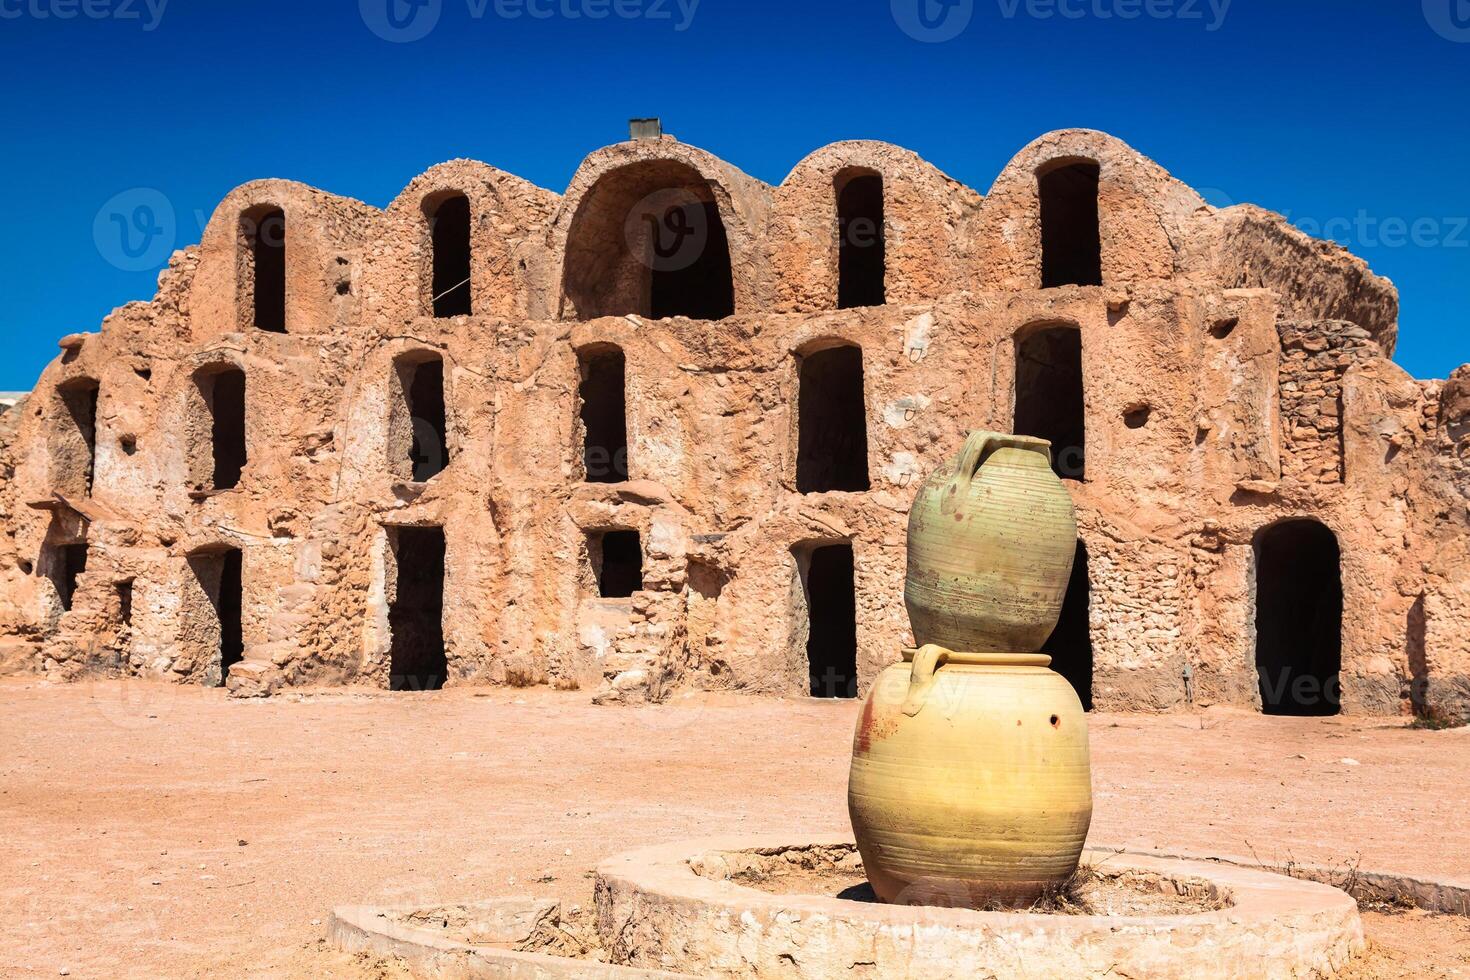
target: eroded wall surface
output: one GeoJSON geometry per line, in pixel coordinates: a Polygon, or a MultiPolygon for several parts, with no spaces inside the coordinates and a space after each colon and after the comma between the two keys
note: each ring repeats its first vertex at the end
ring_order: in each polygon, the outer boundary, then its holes
{"type": "Polygon", "coordinates": [[[918,484],[976,428],[1012,429],[1018,343],[1036,330],[1061,324],[1081,336],[1086,477],[1069,481],[1088,558],[1083,613],[1092,648],[1092,698],[1099,707],[1167,709],[1186,702],[1260,704],[1256,620],[1260,534],[1280,522],[1311,518],[1335,534],[1341,562],[1341,703],[1353,712],[1470,711],[1469,367],[1447,381],[1415,381],[1392,363],[1398,296],[1359,260],[1249,205],[1217,211],[1136,151],[1101,133],[1070,131],[1046,135],[1020,153],[985,196],[953,181],[908,151],[878,143],[836,143],[805,160],[775,189],[673,139],[622,144],[593,153],[561,196],[474,161],[452,161],[423,174],[384,211],[285,181],[249,183],[223,201],[199,244],[173,256],[154,300],[117,309],[96,333],[70,336],[29,397],[0,417],[0,666],[71,679],[97,671],[230,686],[240,694],[305,683],[391,684],[396,598],[403,585],[395,528],[443,527],[442,639],[448,683],[556,684],[609,700],[658,699],[682,686],[806,696],[813,550],[834,544],[852,547],[860,690],[909,642],[902,600],[907,512],[918,484]],[[868,489],[803,493],[797,483],[801,363],[838,345],[860,348],[868,489]],[[652,282],[645,258],[664,229],[639,227],[650,198],[722,224],[733,315],[715,321],[650,317],[652,282]],[[1096,166],[1102,283],[1044,288],[1039,173],[1079,161],[1096,166]],[[886,305],[837,310],[841,227],[835,190],[855,175],[882,177],[886,305]],[[578,353],[616,348],[625,357],[626,479],[588,481],[578,353]],[[434,317],[433,209],[461,194],[469,204],[470,315],[434,317]],[[242,217],[267,210],[285,215],[285,333],[254,328],[247,308],[258,282],[242,217]],[[407,402],[405,364],[443,364],[443,472],[417,482],[404,450],[425,434],[407,402]],[[213,376],[244,373],[246,464],[233,488],[212,486],[213,376]],[[599,594],[600,543],[612,531],[638,532],[642,586],[616,599],[599,594]],[[240,661],[222,662],[221,571],[230,550],[240,551],[240,661]],[[89,432],[75,407],[90,390],[97,406],[89,432]]]}

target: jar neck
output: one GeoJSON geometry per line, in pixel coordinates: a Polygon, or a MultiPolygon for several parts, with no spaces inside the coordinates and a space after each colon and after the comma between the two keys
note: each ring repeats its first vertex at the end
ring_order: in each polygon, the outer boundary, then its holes
{"type": "MultiPolygon", "coordinates": [[[[955,665],[1050,668],[1053,659],[1048,655],[1037,653],[969,652],[947,651],[946,662],[955,665]]],[[[918,651],[913,648],[903,648],[903,658],[905,662],[912,662],[918,651]]]]}

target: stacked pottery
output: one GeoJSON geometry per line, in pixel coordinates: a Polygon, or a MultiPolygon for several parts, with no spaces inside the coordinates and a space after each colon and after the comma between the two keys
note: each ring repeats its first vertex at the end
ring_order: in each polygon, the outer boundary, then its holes
{"type": "Polygon", "coordinates": [[[1083,706],[1067,681],[1049,669],[1050,658],[1038,652],[1056,627],[1075,555],[1077,531],[1071,498],[1051,469],[1049,442],[978,431],[970,435],[961,453],[933,475],[919,493],[910,515],[905,599],[918,648],[879,675],[857,726],[849,790],[849,810],[868,876],[877,896],[885,902],[980,907],[1024,905],[1063,883],[1076,872],[1092,814],[1089,745],[1083,706]]]}

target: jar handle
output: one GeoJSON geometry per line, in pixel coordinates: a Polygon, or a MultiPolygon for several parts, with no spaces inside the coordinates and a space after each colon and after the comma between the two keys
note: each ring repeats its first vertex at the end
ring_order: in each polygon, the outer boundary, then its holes
{"type": "Polygon", "coordinates": [[[959,455],[955,472],[945,489],[940,504],[940,513],[947,516],[956,512],[967,497],[974,477],[993,453],[1004,448],[1015,448],[1046,455],[1048,468],[1051,464],[1050,443],[1030,437],[1010,435],[987,431],[974,431],[969,434],[959,455]]]}
{"type": "Polygon", "coordinates": [[[929,644],[918,650],[914,656],[910,682],[910,689],[902,710],[907,717],[914,717],[924,709],[927,697],[935,682],[938,668],[949,662],[952,651],[937,645],[929,644]]]}

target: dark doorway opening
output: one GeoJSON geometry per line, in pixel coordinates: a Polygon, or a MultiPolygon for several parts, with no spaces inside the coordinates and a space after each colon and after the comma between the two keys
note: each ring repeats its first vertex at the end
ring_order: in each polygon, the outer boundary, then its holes
{"type": "Polygon", "coordinates": [[[1041,650],[1053,658],[1052,669],[1063,676],[1073,687],[1086,710],[1093,710],[1093,649],[1090,630],[1090,596],[1089,557],[1085,543],[1078,540],[1073,568],[1059,620],[1053,633],[1041,650]]]}
{"type": "Polygon", "coordinates": [[[590,543],[599,592],[601,598],[629,598],[643,587],[641,538],[636,530],[610,530],[595,536],[590,543]]]}
{"type": "Polygon", "coordinates": [[[1427,644],[1428,625],[1425,593],[1420,593],[1411,606],[1407,616],[1406,645],[1407,660],[1411,679],[1409,691],[1410,706],[1417,718],[1433,719],[1435,713],[1429,697],[1431,681],[1427,644]]]}
{"type": "Polygon", "coordinates": [[[807,653],[811,697],[816,698],[856,698],[858,689],[855,579],[853,550],[850,543],[815,547],[810,553],[805,583],[809,622],[807,653]]]}
{"type": "Polygon", "coordinates": [[[586,481],[592,483],[621,483],[629,480],[626,416],[626,372],[625,355],[621,349],[610,345],[597,345],[578,350],[581,407],[580,416],[585,434],[583,458],[586,481]]]}
{"type": "Polygon", "coordinates": [[[859,347],[844,345],[799,356],[797,488],[801,494],[840,491],[859,492],[869,490],[868,451],[862,351],[859,347]]]}
{"type": "Polygon", "coordinates": [[[1047,288],[1068,285],[1102,285],[1101,243],[1098,200],[1100,169],[1097,163],[1080,162],[1056,167],[1042,173],[1039,178],[1042,250],[1042,287],[1047,288]]]}
{"type": "Polygon", "coordinates": [[[389,615],[391,638],[390,689],[394,691],[428,691],[441,689],[446,682],[448,669],[443,632],[444,585],[446,568],[446,541],[442,527],[403,527],[390,530],[390,544],[395,559],[396,579],[389,615]]]}
{"type": "Polygon", "coordinates": [[[447,415],[444,382],[443,359],[437,356],[401,360],[398,365],[400,381],[403,387],[411,434],[409,450],[409,468],[413,482],[426,482],[445,470],[450,458],[447,434],[447,415]]]}
{"type": "Polygon", "coordinates": [[[247,460],[246,437],[246,378],[243,371],[233,368],[210,371],[199,378],[199,385],[210,414],[210,444],[212,455],[211,479],[213,490],[229,490],[238,486],[247,460]]]}
{"type": "MultiPolygon", "coordinates": [[[[243,554],[238,548],[228,548],[197,553],[189,556],[189,563],[214,615],[218,633],[218,653],[220,669],[217,678],[217,685],[222,687],[226,684],[231,666],[243,660],[244,646],[243,633],[243,554]]],[[[206,677],[216,679],[212,671],[206,671],[206,677]]],[[[129,595],[129,617],[131,614],[131,596],[129,595]]]]}
{"type": "Polygon", "coordinates": [[[883,178],[876,173],[859,172],[838,177],[839,266],[839,309],[884,305],[886,299],[886,270],[883,178]]]}
{"type": "Polygon", "coordinates": [[[1053,468],[1060,478],[1080,480],[1085,477],[1085,414],[1080,330],[1069,326],[1054,326],[1028,332],[1017,339],[1015,420],[1014,433],[1050,440],[1052,444],[1053,468]]]}
{"type": "Polygon", "coordinates": [[[243,637],[243,553],[238,549],[230,549],[223,554],[219,591],[216,606],[219,617],[221,630],[221,686],[228,678],[230,667],[243,660],[244,645],[243,637]]]}
{"type": "Polygon", "coordinates": [[[734,315],[734,286],[727,234],[717,206],[714,202],[677,204],[658,216],[649,236],[651,276],[650,287],[650,316],[654,319],[681,317],[703,320],[718,320],[734,315]]]}
{"type": "Polygon", "coordinates": [[[64,477],[58,483],[58,489],[78,488],[85,495],[92,495],[95,479],[96,437],[100,384],[94,379],[80,378],[61,385],[58,390],[65,411],[75,432],[72,440],[75,444],[77,459],[65,458],[73,454],[63,452],[62,458],[55,460],[64,477]]]}
{"type": "Polygon", "coordinates": [[[286,216],[281,208],[262,206],[246,211],[241,220],[241,236],[244,255],[241,263],[242,281],[247,297],[253,326],[264,331],[286,333],[286,216]]]}
{"type": "Polygon", "coordinates": [[[131,626],[133,616],[134,580],[130,579],[115,583],[115,593],[117,598],[119,611],[119,625],[126,627],[131,626]]]}
{"type": "Polygon", "coordinates": [[[443,199],[434,206],[429,218],[432,231],[432,291],[433,315],[438,318],[472,314],[471,261],[471,214],[469,200],[464,195],[456,194],[443,199]]]}
{"type": "Polygon", "coordinates": [[[1315,520],[1301,519],[1276,524],[1260,532],[1256,541],[1256,659],[1264,713],[1271,715],[1322,716],[1339,714],[1341,706],[1340,672],[1343,599],[1339,545],[1332,531],[1315,520]]]}
{"type": "Polygon", "coordinates": [[[56,589],[63,612],[72,611],[79,578],[86,571],[89,548],[86,542],[55,546],[51,563],[52,569],[52,582],[56,589]]]}

